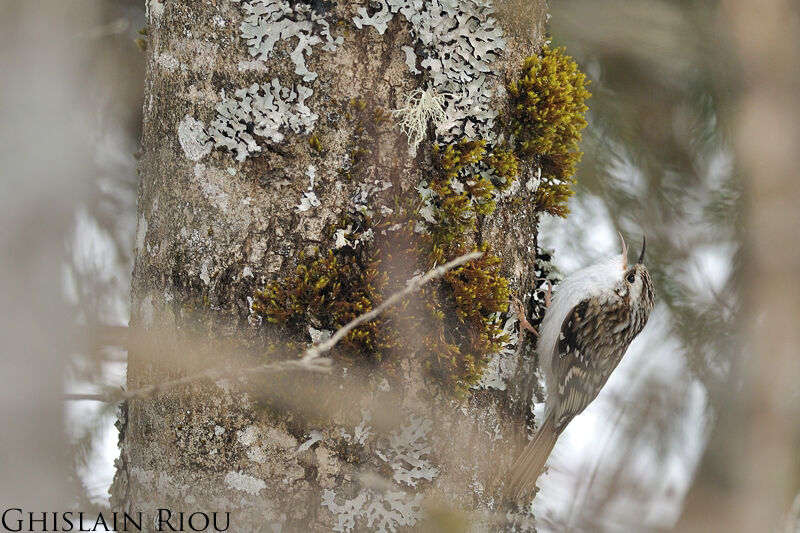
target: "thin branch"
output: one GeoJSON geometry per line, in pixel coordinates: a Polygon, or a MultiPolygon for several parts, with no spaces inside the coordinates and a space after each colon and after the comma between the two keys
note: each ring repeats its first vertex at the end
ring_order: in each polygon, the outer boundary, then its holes
{"type": "Polygon", "coordinates": [[[84,394],[80,393],[67,393],[69,394],[64,394],[63,399],[69,401],[92,401],[105,402],[109,401],[108,398],[108,394],[100,393],[95,394],[89,393],[84,394]]]}
{"type": "Polygon", "coordinates": [[[432,269],[422,276],[412,280],[400,291],[392,295],[374,309],[359,316],[340,328],[327,340],[308,348],[301,358],[240,369],[211,369],[171,381],[151,385],[135,390],[93,394],[66,394],[64,400],[85,400],[107,402],[115,402],[149,397],[203,379],[216,380],[225,377],[237,377],[246,375],[267,374],[296,370],[319,372],[328,372],[332,364],[331,359],[321,357],[354,329],[360,325],[375,319],[384,312],[429,282],[442,276],[447,272],[481,256],[482,252],[472,252],[432,269]]]}
{"type": "Polygon", "coordinates": [[[441,277],[447,272],[472,260],[482,257],[482,252],[472,252],[430,270],[424,276],[411,280],[404,289],[392,295],[374,309],[359,316],[338,330],[327,340],[306,350],[302,360],[310,360],[318,357],[323,353],[331,349],[352,330],[362,324],[373,320],[390,307],[397,304],[410,294],[417,291],[423,286],[434,279],[441,277]]]}

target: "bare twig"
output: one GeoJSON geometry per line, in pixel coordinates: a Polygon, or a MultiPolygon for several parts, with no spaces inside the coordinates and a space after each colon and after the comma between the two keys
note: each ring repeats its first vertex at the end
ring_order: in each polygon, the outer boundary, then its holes
{"type": "Polygon", "coordinates": [[[91,393],[69,393],[64,395],[64,400],[75,401],[93,401],[104,402],[108,401],[108,394],[99,393],[95,394],[91,393]]]}
{"type": "Polygon", "coordinates": [[[482,252],[472,252],[432,269],[422,276],[411,280],[404,289],[392,295],[374,309],[359,316],[340,328],[326,341],[309,347],[301,358],[239,369],[211,369],[174,380],[147,386],[139,389],[95,394],[65,394],[65,400],[86,400],[106,402],[114,402],[149,397],[203,379],[215,380],[227,377],[236,377],[248,375],[267,374],[298,370],[318,372],[327,372],[331,369],[332,360],[320,356],[330,350],[356,327],[374,319],[429,282],[442,276],[447,272],[481,256],[482,252]]]}
{"type": "Polygon", "coordinates": [[[362,324],[373,320],[390,307],[400,302],[406,297],[416,291],[429,282],[444,275],[445,273],[470,261],[482,257],[482,252],[474,252],[462,256],[430,270],[423,276],[410,281],[404,289],[392,295],[374,309],[359,316],[338,330],[327,340],[317,345],[310,347],[305,353],[301,360],[312,360],[332,348],[352,330],[362,324]]]}

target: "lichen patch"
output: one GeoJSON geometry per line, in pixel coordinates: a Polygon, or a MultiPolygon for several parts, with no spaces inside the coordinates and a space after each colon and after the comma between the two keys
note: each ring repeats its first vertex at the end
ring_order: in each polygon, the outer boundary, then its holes
{"type": "Polygon", "coordinates": [[[305,61],[306,56],[311,55],[315,46],[322,44],[321,49],[327,51],[335,51],[343,41],[342,37],[333,38],[328,22],[308,5],[301,2],[290,3],[283,0],[250,0],[241,4],[246,16],[240,26],[241,37],[246,41],[250,55],[263,61],[267,61],[279,41],[295,40],[295,48],[290,54],[290,58],[295,67],[295,72],[305,83],[317,79],[317,74],[309,70],[305,61]]]}
{"type": "MultiPolygon", "coordinates": [[[[499,81],[491,65],[502,53],[505,42],[502,32],[494,17],[492,2],[481,0],[433,0],[422,2],[415,0],[379,0],[379,7],[372,15],[362,6],[352,21],[359,28],[371,26],[382,35],[387,30],[388,24],[397,13],[401,13],[409,24],[410,32],[417,45],[425,51],[425,56],[420,65],[430,78],[428,89],[433,89],[439,94],[448,94],[444,111],[447,118],[437,123],[436,132],[446,143],[464,136],[471,138],[481,138],[492,141],[495,136],[493,129],[497,114],[490,105],[499,81]]],[[[419,72],[412,50],[405,49],[407,66],[413,75],[419,72]]]]}
{"type": "Polygon", "coordinates": [[[152,21],[158,19],[162,17],[164,13],[164,4],[159,0],[150,0],[144,4],[147,9],[147,13],[148,19],[152,21]]]}
{"type": "Polygon", "coordinates": [[[404,491],[392,491],[381,494],[370,489],[364,489],[352,499],[345,499],[342,504],[336,503],[336,495],[332,490],[326,489],[323,493],[322,504],[336,516],[336,523],[332,529],[338,532],[349,532],[354,530],[358,520],[363,520],[372,531],[379,533],[395,533],[400,527],[409,526],[414,526],[422,516],[421,510],[423,495],[418,493],[409,498],[404,491]]]}
{"type": "Polygon", "coordinates": [[[221,102],[216,106],[217,118],[211,122],[208,134],[217,147],[224,147],[236,154],[236,159],[241,162],[250,154],[262,151],[256,137],[268,142],[278,143],[284,140],[284,131],[289,130],[297,134],[306,134],[312,130],[318,118],[307,106],[305,102],[314,93],[310,88],[300,85],[293,87],[283,87],[278,79],[273,79],[268,85],[252,84],[250,87],[236,90],[233,98],[227,97],[223,91],[221,95],[221,102]]]}
{"type": "Polygon", "coordinates": [[[250,475],[235,471],[230,471],[225,475],[224,482],[229,488],[245,492],[252,495],[257,495],[262,490],[266,488],[266,483],[262,480],[250,475]]]}
{"type": "Polygon", "coordinates": [[[180,64],[178,59],[172,55],[166,52],[162,52],[162,53],[158,55],[157,60],[158,64],[162,67],[166,69],[171,72],[179,68],[180,64]]]}
{"type": "Polygon", "coordinates": [[[190,116],[186,115],[179,124],[177,129],[179,142],[184,152],[184,155],[191,161],[198,161],[211,152],[214,143],[211,140],[205,130],[204,124],[190,116]]]}

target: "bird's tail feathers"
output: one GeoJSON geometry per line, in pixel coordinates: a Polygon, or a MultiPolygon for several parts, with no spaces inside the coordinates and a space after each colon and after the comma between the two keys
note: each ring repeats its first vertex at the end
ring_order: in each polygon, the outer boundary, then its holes
{"type": "Polygon", "coordinates": [[[546,462],[560,434],[556,429],[554,417],[550,415],[545,420],[541,427],[534,436],[532,440],[514,462],[508,474],[507,492],[509,496],[516,500],[520,500],[535,490],[537,480],[543,471],[546,462]]]}

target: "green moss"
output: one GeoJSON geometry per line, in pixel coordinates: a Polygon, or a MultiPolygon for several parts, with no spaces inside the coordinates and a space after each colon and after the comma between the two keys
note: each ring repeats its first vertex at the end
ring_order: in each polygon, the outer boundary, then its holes
{"type": "MultiPolygon", "coordinates": [[[[509,293],[507,280],[500,275],[500,260],[485,247],[483,257],[448,273],[441,281],[425,287],[420,295],[378,319],[356,328],[337,347],[332,355],[344,365],[368,364],[379,368],[391,380],[400,363],[413,348],[405,340],[412,331],[420,340],[416,352],[428,376],[450,395],[460,397],[479,379],[491,354],[496,352],[504,341],[500,314],[506,312],[509,293]]],[[[407,274],[394,280],[387,272],[398,267],[406,273],[409,265],[425,271],[445,259],[444,247],[434,246],[432,235],[421,235],[415,232],[417,202],[407,198],[397,204],[394,216],[377,223],[364,218],[358,222],[361,227],[371,227],[377,237],[370,245],[360,245],[358,251],[348,247],[332,249],[316,257],[302,255],[293,275],[272,282],[262,291],[256,293],[252,308],[255,313],[280,326],[293,338],[304,337],[309,324],[319,329],[335,330],[359,315],[372,309],[389,295],[404,287],[407,274]]],[[[468,252],[463,247],[454,245],[446,254],[458,255],[468,252]]],[[[362,234],[349,236],[353,241],[362,234]]]]}
{"type": "Polygon", "coordinates": [[[493,183],[498,190],[504,191],[510,187],[519,175],[519,159],[513,150],[503,146],[496,148],[486,157],[485,162],[494,172],[496,179],[493,183]]]}
{"type": "Polygon", "coordinates": [[[552,49],[545,47],[540,56],[532,56],[525,60],[519,78],[509,84],[510,102],[510,111],[506,127],[515,144],[515,153],[522,159],[538,158],[542,168],[541,182],[536,196],[537,208],[557,216],[565,216],[568,211],[566,201],[573,193],[572,188],[576,166],[582,155],[578,145],[581,139],[581,132],[586,125],[585,114],[588,108],[584,101],[591,96],[586,87],[589,83],[570,56],[565,55],[563,47],[552,49]]]}
{"type": "MultiPolygon", "coordinates": [[[[362,314],[369,311],[382,301],[382,294],[388,282],[388,275],[379,269],[380,261],[372,257],[366,262],[344,249],[341,251],[329,250],[325,255],[315,258],[301,256],[301,262],[296,268],[294,275],[284,279],[271,282],[263,291],[256,292],[252,307],[254,312],[271,322],[302,331],[308,323],[315,324],[318,329],[335,330],[362,314]]],[[[379,362],[388,350],[396,346],[398,341],[396,333],[384,326],[384,317],[355,329],[343,340],[339,351],[347,358],[354,357],[379,362]]]]}
{"type": "Polygon", "coordinates": [[[316,135],[312,135],[309,139],[309,144],[311,148],[317,152],[321,152],[322,151],[322,147],[321,143],[319,139],[316,135]]]}
{"type": "Polygon", "coordinates": [[[464,171],[472,165],[476,171],[476,164],[482,160],[485,154],[485,141],[475,141],[463,140],[443,148],[435,144],[433,151],[433,166],[437,172],[431,178],[429,186],[433,194],[431,200],[435,211],[436,223],[431,226],[434,247],[443,246],[457,239],[465,233],[475,229],[478,212],[489,213],[494,209],[494,203],[491,197],[491,183],[477,173],[464,171]]]}
{"type": "Polygon", "coordinates": [[[147,40],[149,36],[149,30],[148,26],[144,26],[137,31],[137,34],[141,36],[137,38],[134,41],[140,49],[143,52],[147,50],[148,41],[147,40]]]}
{"type": "MultiPolygon", "coordinates": [[[[508,280],[500,274],[501,260],[490,252],[489,247],[483,247],[483,257],[445,274],[442,284],[446,300],[439,307],[431,306],[436,317],[442,317],[438,322],[443,328],[439,335],[426,337],[429,356],[427,370],[456,396],[462,396],[480,379],[491,355],[499,351],[507,340],[502,328],[502,314],[507,312],[510,295],[508,280]],[[447,310],[453,310],[456,318],[445,319],[448,315],[447,310]]],[[[459,250],[462,254],[468,250],[459,250]]]]}
{"type": "Polygon", "coordinates": [[[367,106],[367,104],[365,100],[360,98],[354,98],[356,99],[351,99],[349,103],[350,107],[356,110],[360,111],[364,111],[367,106]]]}

